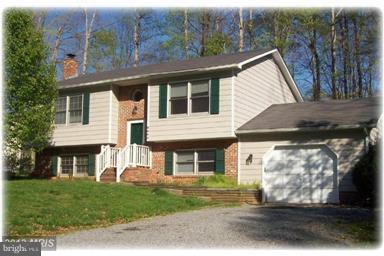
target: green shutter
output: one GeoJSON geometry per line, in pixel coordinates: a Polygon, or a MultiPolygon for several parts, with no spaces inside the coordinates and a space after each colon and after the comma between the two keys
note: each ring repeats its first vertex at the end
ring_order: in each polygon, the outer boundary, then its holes
{"type": "Polygon", "coordinates": [[[159,87],[159,118],[166,118],[167,116],[167,84],[161,84],[159,87]]]}
{"type": "Polygon", "coordinates": [[[216,78],[212,79],[211,79],[210,98],[210,114],[219,114],[219,100],[220,83],[220,79],[216,78]]]}
{"type": "Polygon", "coordinates": [[[88,176],[95,176],[95,154],[89,154],[88,157],[88,168],[87,170],[88,176]]]}
{"type": "Polygon", "coordinates": [[[173,173],[173,152],[171,151],[166,151],[165,154],[165,165],[164,169],[165,167],[164,174],[167,175],[172,175],[173,173]]]}
{"type": "Polygon", "coordinates": [[[57,176],[58,159],[58,157],[56,156],[51,156],[51,160],[50,158],[51,163],[50,168],[51,176],[57,176]]]}
{"type": "Polygon", "coordinates": [[[90,100],[90,96],[89,92],[85,92],[83,95],[83,122],[81,123],[85,124],[89,124],[89,108],[90,100]]]}
{"type": "Polygon", "coordinates": [[[215,166],[215,173],[220,174],[225,174],[225,162],[224,149],[216,149],[215,166]]]}

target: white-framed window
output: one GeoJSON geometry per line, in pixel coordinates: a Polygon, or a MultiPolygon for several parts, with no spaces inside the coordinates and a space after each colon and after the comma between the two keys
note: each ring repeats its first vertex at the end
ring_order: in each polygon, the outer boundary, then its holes
{"type": "Polygon", "coordinates": [[[175,159],[175,175],[188,175],[209,174],[213,174],[215,170],[215,149],[198,149],[196,150],[182,150],[174,152],[176,156],[175,159]]]}
{"type": "Polygon", "coordinates": [[[83,97],[82,93],[77,95],[61,96],[57,99],[56,103],[56,107],[55,124],[64,124],[64,125],[80,123],[82,122],[83,102],[83,97]]]}
{"type": "Polygon", "coordinates": [[[82,119],[82,95],[75,95],[73,96],[69,96],[69,122],[72,123],[81,123],[82,119]]]}
{"type": "Polygon", "coordinates": [[[61,156],[61,174],[67,175],[69,174],[73,174],[74,168],[74,156],[61,156]]]}
{"type": "Polygon", "coordinates": [[[169,115],[188,115],[196,113],[209,113],[210,93],[210,79],[202,79],[200,80],[196,80],[180,82],[171,83],[167,86],[169,86],[169,115]]]}
{"type": "Polygon", "coordinates": [[[56,111],[55,120],[55,124],[66,124],[66,116],[67,102],[67,98],[65,97],[58,97],[58,98],[56,102],[56,111]]]}
{"type": "Polygon", "coordinates": [[[209,112],[209,80],[198,80],[200,81],[195,81],[191,82],[191,111],[192,113],[205,112],[209,112]]]}
{"type": "Polygon", "coordinates": [[[188,112],[188,84],[187,82],[184,82],[180,83],[170,84],[170,111],[171,115],[180,114],[187,114],[188,112]]]}
{"type": "Polygon", "coordinates": [[[60,175],[64,176],[69,175],[78,176],[82,176],[87,175],[88,171],[88,164],[89,158],[88,160],[88,155],[84,155],[78,154],[80,155],[64,155],[60,156],[60,175]]]}

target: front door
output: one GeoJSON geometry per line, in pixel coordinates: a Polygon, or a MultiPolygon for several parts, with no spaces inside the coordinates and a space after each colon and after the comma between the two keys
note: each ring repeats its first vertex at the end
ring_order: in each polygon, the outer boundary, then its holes
{"type": "Polygon", "coordinates": [[[143,145],[143,123],[131,123],[130,126],[130,144],[134,144],[143,145]]]}

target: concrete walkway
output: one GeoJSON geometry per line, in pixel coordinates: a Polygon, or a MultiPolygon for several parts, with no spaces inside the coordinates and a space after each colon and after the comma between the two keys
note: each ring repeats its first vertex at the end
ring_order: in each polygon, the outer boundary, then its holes
{"type": "Polygon", "coordinates": [[[107,249],[116,248],[253,248],[286,247],[348,247],[353,246],[353,241],[339,229],[336,223],[341,221],[346,222],[353,220],[367,219],[371,217],[369,211],[359,208],[344,208],[333,206],[306,207],[300,206],[245,206],[230,208],[212,208],[178,213],[166,216],[154,217],[136,221],[126,224],[121,224],[108,227],[76,232],[58,236],[58,248],[103,248],[107,249]]]}

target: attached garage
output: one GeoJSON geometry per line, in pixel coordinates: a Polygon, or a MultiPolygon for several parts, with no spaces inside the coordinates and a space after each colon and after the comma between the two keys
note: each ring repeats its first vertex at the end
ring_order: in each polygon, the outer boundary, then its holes
{"type": "Polygon", "coordinates": [[[283,203],[348,203],[354,201],[357,197],[357,192],[352,180],[352,169],[368,148],[370,130],[376,126],[379,115],[380,99],[373,98],[368,99],[297,103],[273,105],[236,130],[236,134],[239,140],[238,147],[238,181],[243,184],[258,183],[262,186],[264,202],[283,203]]]}
{"type": "Polygon", "coordinates": [[[263,159],[263,172],[262,176],[264,187],[264,201],[269,202],[307,203],[339,203],[337,167],[337,156],[326,145],[293,145],[291,146],[277,146],[267,153],[263,159]]]}

